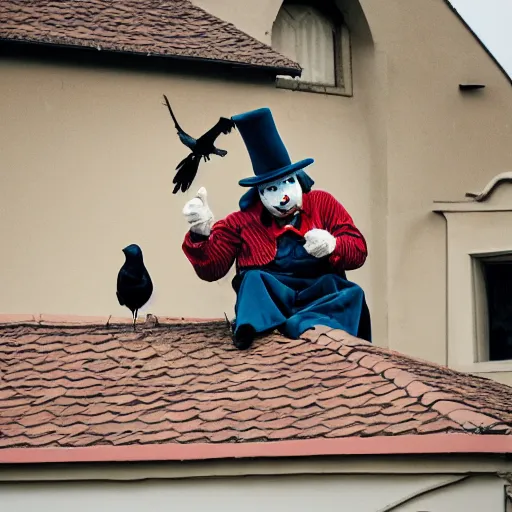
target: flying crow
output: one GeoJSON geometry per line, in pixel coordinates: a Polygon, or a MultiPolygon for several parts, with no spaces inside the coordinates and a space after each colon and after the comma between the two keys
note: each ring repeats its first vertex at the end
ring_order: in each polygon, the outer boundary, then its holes
{"type": "Polygon", "coordinates": [[[174,115],[167,97],[163,95],[167,106],[176,128],[180,141],[191,150],[191,153],[180,162],[176,168],[177,172],[173,180],[174,187],[173,194],[176,194],[180,190],[185,193],[190,187],[197,173],[201,157],[206,161],[210,161],[210,155],[213,154],[223,157],[227,154],[227,151],[216,148],[214,144],[217,138],[221,133],[226,134],[230,133],[235,126],[234,122],[230,119],[223,117],[209,130],[197,139],[190,136],[181,128],[174,115]]]}
{"type": "Polygon", "coordinates": [[[121,306],[126,306],[132,313],[134,331],[138,310],[147,303],[151,296],[153,291],[153,285],[149,274],[144,264],[142,252],[139,246],[134,243],[122,249],[126,259],[118,274],[116,295],[121,306]]]}

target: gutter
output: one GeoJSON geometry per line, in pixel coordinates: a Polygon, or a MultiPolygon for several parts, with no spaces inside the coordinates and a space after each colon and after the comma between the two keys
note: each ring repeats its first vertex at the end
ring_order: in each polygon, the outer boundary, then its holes
{"type": "Polygon", "coordinates": [[[177,443],[115,446],[101,445],[86,447],[24,448],[4,448],[0,450],[0,464],[31,464],[54,463],[181,461],[197,461],[231,459],[256,459],[293,457],[374,455],[398,455],[497,454],[512,454],[512,435],[478,434],[442,433],[435,434],[362,437],[351,437],[332,439],[323,438],[269,442],[219,443],[197,443],[181,444],[177,443]]]}

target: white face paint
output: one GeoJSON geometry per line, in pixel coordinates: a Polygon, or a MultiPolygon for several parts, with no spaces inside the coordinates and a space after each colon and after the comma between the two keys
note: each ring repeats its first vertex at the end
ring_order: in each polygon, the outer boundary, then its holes
{"type": "Polygon", "coordinates": [[[292,214],[302,206],[302,189],[295,173],[272,182],[266,183],[258,187],[260,198],[264,206],[273,216],[282,218],[292,214]]]}

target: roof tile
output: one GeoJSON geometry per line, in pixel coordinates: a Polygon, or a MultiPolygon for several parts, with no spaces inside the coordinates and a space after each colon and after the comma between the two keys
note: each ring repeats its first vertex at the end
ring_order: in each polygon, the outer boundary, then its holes
{"type": "Polygon", "coordinates": [[[31,322],[0,324],[0,447],[120,445],[162,443],[237,443],[322,437],[422,435],[437,432],[510,433],[512,422],[510,388],[484,379],[451,371],[443,367],[415,360],[361,341],[341,331],[319,329],[322,333],[315,337],[316,329],[300,340],[289,340],[273,334],[257,341],[251,350],[242,352],[233,349],[227,330],[222,322],[181,322],[160,320],[159,326],[141,326],[134,333],[129,324],[91,324],[74,321],[57,325],[39,319],[31,322]]]}
{"type": "Polygon", "coordinates": [[[352,424],[352,425],[335,429],[325,434],[325,436],[329,438],[338,437],[345,437],[352,436],[356,434],[359,434],[366,429],[366,425],[362,424],[352,424]]]}
{"type": "MultiPolygon", "coordinates": [[[[271,48],[241,31],[231,24],[221,20],[186,0],[121,0],[114,3],[107,0],[3,0],[0,4],[0,39],[8,40],[88,48],[146,55],[199,59],[265,68],[282,73],[287,72],[293,75],[300,75],[300,66],[271,48]]],[[[44,324],[54,323],[56,317],[39,318],[23,315],[9,315],[16,324],[25,321],[40,321],[44,324]]]]}

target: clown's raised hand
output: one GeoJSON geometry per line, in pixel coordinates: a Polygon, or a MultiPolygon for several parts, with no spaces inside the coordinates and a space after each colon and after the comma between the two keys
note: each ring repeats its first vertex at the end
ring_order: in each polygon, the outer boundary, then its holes
{"type": "Polygon", "coordinates": [[[194,198],[187,202],[183,208],[182,212],[190,226],[190,231],[205,236],[209,236],[214,220],[213,214],[208,205],[207,198],[207,192],[205,188],[201,187],[194,198]]]}
{"type": "Polygon", "coordinates": [[[336,239],[332,234],[325,230],[321,229],[313,229],[304,234],[305,241],[304,248],[309,254],[317,258],[321,258],[331,254],[334,250],[336,246],[336,239]]]}

